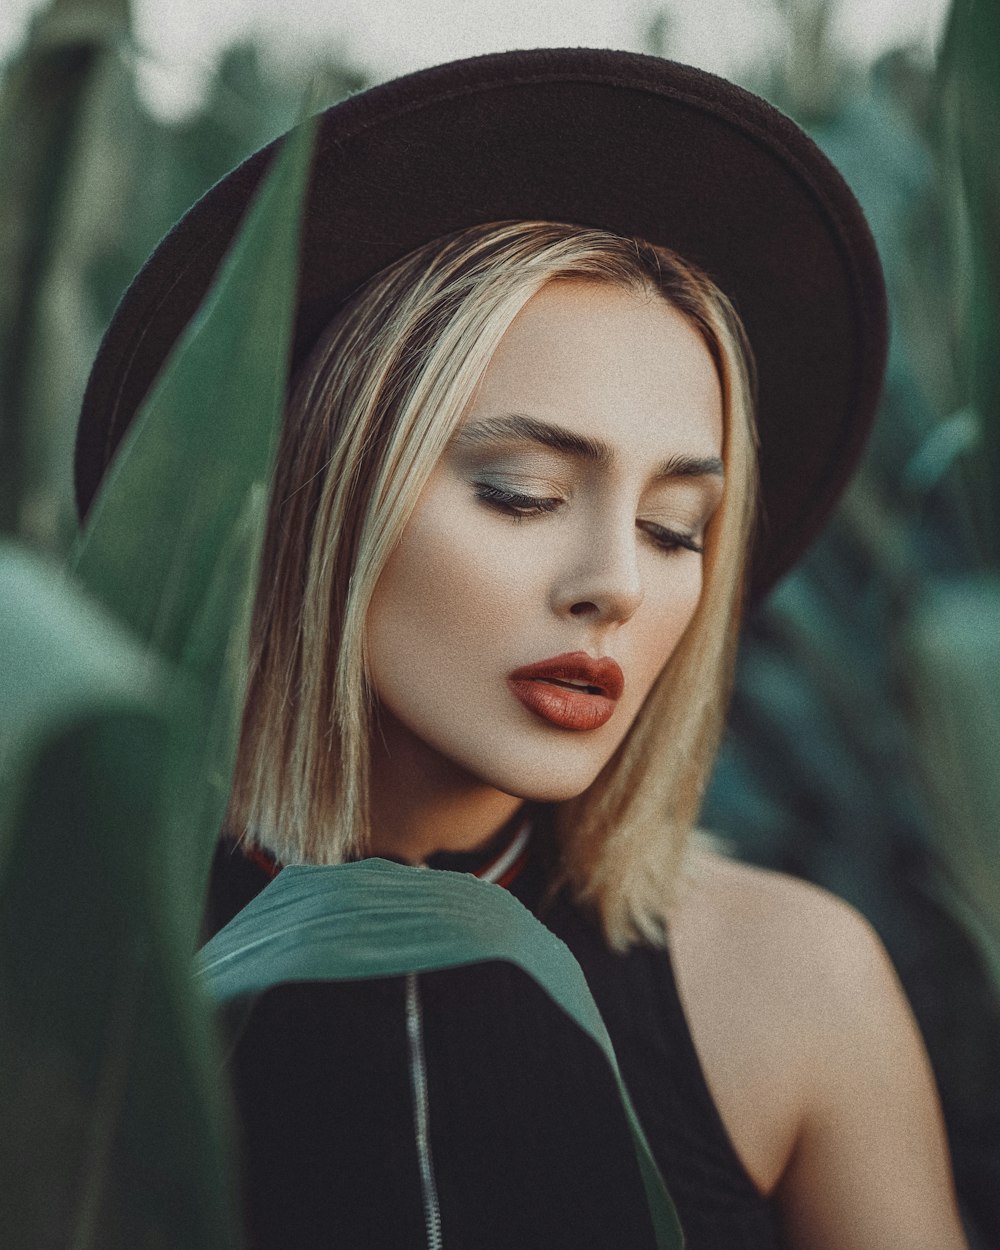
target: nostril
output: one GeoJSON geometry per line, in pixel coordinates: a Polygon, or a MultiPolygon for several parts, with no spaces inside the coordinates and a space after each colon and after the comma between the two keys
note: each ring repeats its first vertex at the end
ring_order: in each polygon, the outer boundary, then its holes
{"type": "Polygon", "coordinates": [[[598,611],[597,605],[592,602],[587,601],[583,601],[574,604],[570,610],[573,615],[577,616],[593,614],[598,611]]]}

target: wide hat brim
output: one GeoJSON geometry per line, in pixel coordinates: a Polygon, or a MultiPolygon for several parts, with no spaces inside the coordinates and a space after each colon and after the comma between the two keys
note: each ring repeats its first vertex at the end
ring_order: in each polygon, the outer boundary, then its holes
{"type": "MultiPolygon", "coordinates": [[[[572,49],[502,53],[451,63],[376,86],[327,110],[321,119],[304,224],[292,371],[301,362],[341,302],[372,274],[429,240],[472,224],[513,219],[541,219],[600,228],[668,246],[706,271],[732,300],[746,327],[757,365],[762,517],[751,564],[750,599],[757,599],[793,564],[826,520],[859,458],[877,407],[887,350],[887,313],[882,269],[861,209],[838,171],[800,128],[766,102],[711,74],[657,58],[622,52],[572,49]]],[[[171,348],[196,310],[281,139],[253,155],[208,191],[166,236],[123,297],[102,342],[85,394],[76,446],[76,491],[81,518],[86,514],[109,462],[171,348]]]]}

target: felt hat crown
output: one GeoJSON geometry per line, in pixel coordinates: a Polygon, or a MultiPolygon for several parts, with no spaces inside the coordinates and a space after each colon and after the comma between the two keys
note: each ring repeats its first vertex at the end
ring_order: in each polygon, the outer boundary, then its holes
{"type": "MultiPolygon", "coordinates": [[[[374,87],[331,107],[321,116],[304,224],[292,369],[302,360],[339,305],[367,278],[425,242],[473,224],[514,219],[540,219],[598,228],[667,246],[708,273],[734,303],[748,334],[757,366],[762,521],[751,568],[750,596],[757,599],[791,566],[824,523],[857,462],[878,404],[887,346],[886,299],[877,252],[859,205],[837,170],[799,127],[763,100],[706,72],[646,55],[568,48],[502,53],[441,65],[374,87]]],[[[255,154],[210,189],[165,237],[123,297],[102,342],[85,394],[76,449],[76,498],[83,517],[123,435],[175,342],[201,302],[280,139],[255,154]]]]}

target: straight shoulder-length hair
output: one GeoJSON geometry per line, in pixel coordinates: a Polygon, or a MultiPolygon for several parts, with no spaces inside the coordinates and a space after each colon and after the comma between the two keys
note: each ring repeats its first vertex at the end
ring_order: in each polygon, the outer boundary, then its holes
{"type": "Polygon", "coordinates": [[[613,757],[584,792],[555,806],[561,882],[596,910],[609,945],[619,950],[636,941],[661,942],[719,740],[729,697],[756,494],[752,360],[741,323],[728,299],[703,272],[668,250],[637,239],[567,225],[518,221],[472,227],[429,243],[376,274],[340,308],[297,377],[281,434],[251,631],[247,692],[226,829],[287,863],[337,863],[369,853],[369,747],[377,706],[367,675],[365,620],[377,581],[443,451],[457,428],[503,335],[521,309],[547,283],[565,278],[598,282],[666,301],[686,317],[703,339],[717,370],[722,395],[724,494],[706,532],[702,593],[690,624],[613,757]]]}

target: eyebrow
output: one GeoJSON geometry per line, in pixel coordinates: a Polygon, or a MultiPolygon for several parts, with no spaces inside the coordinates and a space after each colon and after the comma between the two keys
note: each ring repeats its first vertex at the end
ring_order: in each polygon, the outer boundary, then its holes
{"type": "MultiPolygon", "coordinates": [[[[591,462],[602,468],[612,468],[617,458],[614,449],[607,443],[519,413],[512,413],[481,419],[458,429],[452,441],[461,446],[479,446],[500,441],[531,441],[571,456],[591,462]]],[[[724,467],[720,458],[675,454],[657,466],[653,475],[656,480],[708,476],[724,477],[724,467]]]]}

